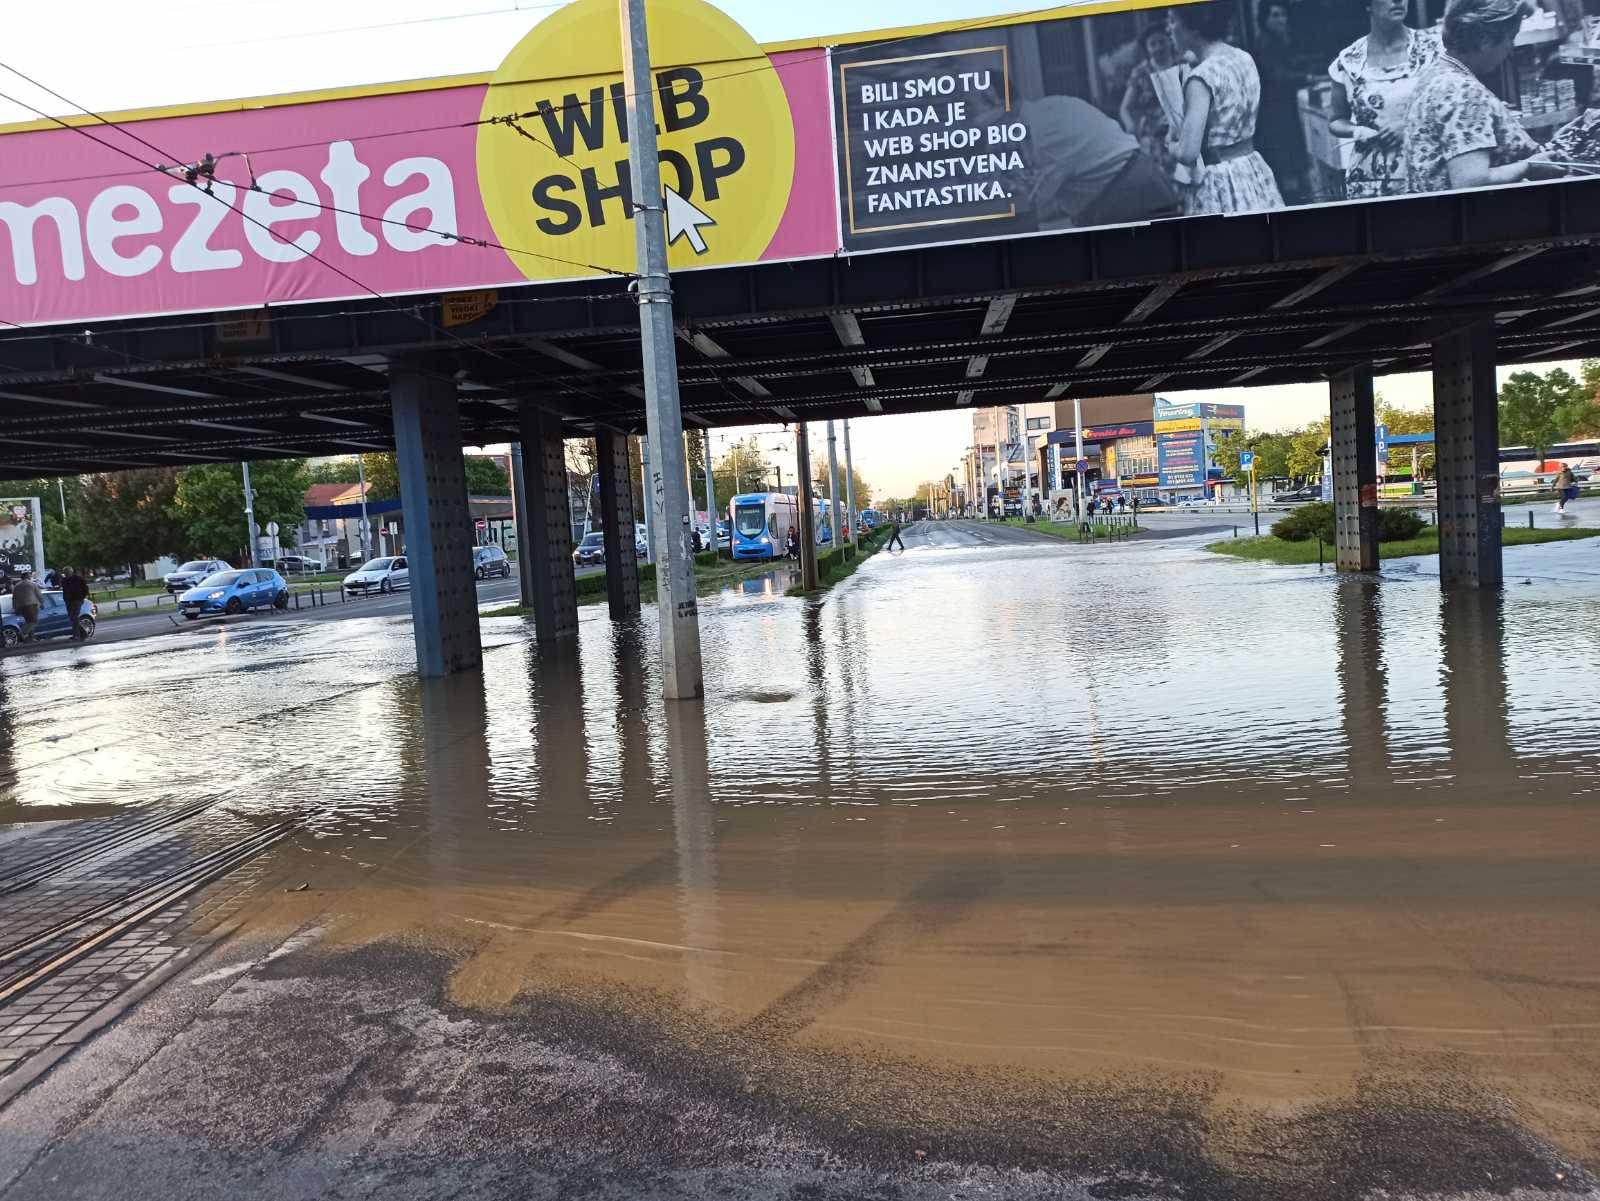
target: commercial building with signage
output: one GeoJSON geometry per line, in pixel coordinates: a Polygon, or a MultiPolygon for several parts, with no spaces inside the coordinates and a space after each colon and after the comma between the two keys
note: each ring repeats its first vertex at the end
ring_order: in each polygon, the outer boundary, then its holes
{"type": "MultiPolygon", "coordinates": [[[[1115,399],[1130,414],[1119,419],[1090,424],[1086,419],[1082,434],[1088,481],[1097,492],[1137,493],[1170,501],[1186,495],[1202,495],[1225,475],[1215,460],[1220,441],[1243,433],[1245,414],[1243,406],[1200,403],[1176,403],[1151,395],[1115,399]]],[[[1056,490],[1071,490],[1078,433],[1070,420],[1047,437],[1052,459],[1062,464],[1056,490]]]]}

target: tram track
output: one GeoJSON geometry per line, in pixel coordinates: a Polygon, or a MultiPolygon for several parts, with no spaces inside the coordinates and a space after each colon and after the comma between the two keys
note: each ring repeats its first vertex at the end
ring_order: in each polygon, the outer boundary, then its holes
{"type": "Polygon", "coordinates": [[[264,829],[112,899],[96,905],[0,950],[0,1003],[1,1007],[61,972],[129,930],[243,865],[289,835],[300,823],[293,818],[264,829]],[[74,940],[52,951],[53,945],[74,940]]]}
{"type": "Polygon", "coordinates": [[[55,875],[71,869],[109,852],[125,850],[149,836],[185,822],[203,813],[217,802],[213,798],[185,806],[173,811],[158,813],[132,823],[118,823],[117,827],[83,844],[67,848],[21,865],[6,872],[0,872],[0,897],[19,892],[55,875]]]}

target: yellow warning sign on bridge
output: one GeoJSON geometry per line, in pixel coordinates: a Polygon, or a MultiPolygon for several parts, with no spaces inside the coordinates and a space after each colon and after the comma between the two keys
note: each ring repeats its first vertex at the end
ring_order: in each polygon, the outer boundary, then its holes
{"type": "MultiPolygon", "coordinates": [[[[479,182],[485,208],[498,240],[508,247],[552,256],[510,255],[530,280],[584,275],[580,263],[603,269],[631,269],[635,260],[627,110],[617,0],[578,0],[535,26],[503,62],[486,92],[477,144],[479,182]]],[[[784,87],[766,55],[740,26],[704,0],[650,0],[648,11],[661,165],[672,268],[758,260],[768,246],[788,204],[795,163],[794,125],[784,87]]]]}

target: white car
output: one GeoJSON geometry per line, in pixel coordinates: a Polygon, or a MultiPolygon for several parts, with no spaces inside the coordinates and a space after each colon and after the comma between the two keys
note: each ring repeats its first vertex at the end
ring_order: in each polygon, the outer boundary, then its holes
{"type": "Polygon", "coordinates": [[[174,595],[188,590],[214,574],[232,570],[230,565],[218,559],[187,561],[173,572],[164,576],[164,584],[167,592],[174,595]]]}
{"type": "Polygon", "coordinates": [[[408,562],[405,556],[386,556],[370,560],[345,578],[342,585],[345,591],[351,595],[388,594],[396,590],[409,588],[409,575],[408,562]]]}

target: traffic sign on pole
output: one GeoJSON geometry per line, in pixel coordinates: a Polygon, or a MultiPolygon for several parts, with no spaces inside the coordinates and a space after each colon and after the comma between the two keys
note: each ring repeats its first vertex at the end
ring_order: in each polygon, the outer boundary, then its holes
{"type": "Polygon", "coordinates": [[[1255,457],[1253,451],[1241,451],[1239,457],[1239,465],[1242,470],[1253,473],[1254,469],[1254,461],[1255,457]]]}

